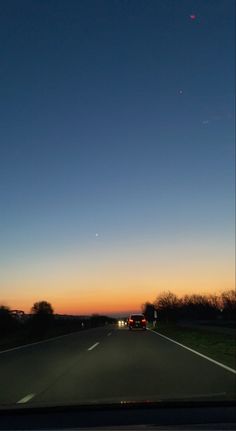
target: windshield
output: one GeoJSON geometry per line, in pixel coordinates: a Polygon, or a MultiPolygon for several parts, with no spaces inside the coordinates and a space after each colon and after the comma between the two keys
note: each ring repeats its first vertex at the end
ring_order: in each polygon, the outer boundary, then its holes
{"type": "Polygon", "coordinates": [[[234,104],[235,1],[229,0],[6,0],[0,6],[0,290],[0,405],[17,407],[140,402],[219,400],[235,399],[236,378],[235,349],[236,305],[234,247],[234,104]]]}
{"type": "Polygon", "coordinates": [[[139,315],[135,314],[136,315],[131,315],[131,319],[139,320],[140,321],[144,319],[144,316],[143,315],[139,315]]]}

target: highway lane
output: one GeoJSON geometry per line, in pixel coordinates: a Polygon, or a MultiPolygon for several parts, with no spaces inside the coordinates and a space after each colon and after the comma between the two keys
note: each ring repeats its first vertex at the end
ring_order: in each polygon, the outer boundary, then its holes
{"type": "Polygon", "coordinates": [[[41,342],[22,348],[13,349],[7,352],[0,352],[0,406],[4,404],[13,404],[22,399],[29,394],[37,394],[44,390],[48,385],[64,373],[66,373],[69,368],[77,365],[81,355],[85,351],[98,340],[101,341],[109,331],[104,327],[82,331],[53,339],[46,342],[41,342]]]}
{"type": "Polygon", "coordinates": [[[10,351],[0,355],[0,379],[1,383],[0,400],[0,405],[21,403],[27,405],[69,404],[73,403],[141,400],[190,399],[199,398],[206,399],[210,398],[215,399],[235,394],[236,384],[236,376],[232,373],[150,331],[131,331],[110,326],[72,334],[58,339],[17,350],[10,351]]]}

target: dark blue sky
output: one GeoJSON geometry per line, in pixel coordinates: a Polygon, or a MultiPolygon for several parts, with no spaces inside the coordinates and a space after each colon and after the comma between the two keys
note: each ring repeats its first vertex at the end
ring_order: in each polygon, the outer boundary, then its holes
{"type": "Polygon", "coordinates": [[[233,234],[234,156],[234,0],[212,0],[98,1],[56,0],[14,1],[8,0],[0,5],[0,197],[0,254],[8,268],[14,266],[18,256],[25,256],[25,262],[40,251],[49,257],[66,247],[77,249],[98,247],[93,238],[97,232],[102,241],[99,246],[109,255],[116,247],[122,252],[122,244],[135,244],[136,237],[147,249],[151,243],[153,247],[176,236],[188,237],[194,234],[198,238],[228,243],[233,234]],[[189,18],[192,13],[196,14],[196,20],[189,18]]]}

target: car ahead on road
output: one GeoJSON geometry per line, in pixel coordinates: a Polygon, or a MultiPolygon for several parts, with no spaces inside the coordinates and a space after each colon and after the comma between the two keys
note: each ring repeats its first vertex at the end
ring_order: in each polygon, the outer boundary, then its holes
{"type": "Polygon", "coordinates": [[[129,330],[136,329],[141,329],[146,330],[146,325],[147,323],[144,315],[142,314],[131,314],[128,320],[128,324],[129,330]]]}

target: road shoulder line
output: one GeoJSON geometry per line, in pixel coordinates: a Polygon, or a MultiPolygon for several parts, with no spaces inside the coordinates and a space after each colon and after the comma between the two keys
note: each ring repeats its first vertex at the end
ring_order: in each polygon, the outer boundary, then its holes
{"type": "MultiPolygon", "coordinates": [[[[76,334],[83,333],[86,331],[84,330],[80,330],[78,331],[70,332],[70,333],[57,336],[49,338],[35,342],[22,345],[3,350],[0,350],[0,354],[7,353],[12,351],[30,347],[36,345],[52,341],[58,339],[70,336],[76,334]]],[[[97,329],[100,327],[95,327],[93,328],[89,328],[85,330],[88,331],[95,329],[97,329]]]]}
{"type": "Polygon", "coordinates": [[[97,342],[96,343],[92,345],[92,346],[87,349],[89,351],[90,351],[97,347],[97,346],[101,343],[97,342]]]}
{"type": "Polygon", "coordinates": [[[32,399],[35,395],[36,394],[32,393],[30,394],[29,394],[24,397],[18,401],[17,400],[17,404],[22,404],[26,403],[32,399]]]}
{"type": "Polygon", "coordinates": [[[30,347],[36,345],[52,341],[58,339],[68,336],[72,335],[73,334],[79,333],[82,331],[76,331],[68,334],[64,334],[59,336],[48,338],[44,340],[42,340],[35,342],[27,344],[21,345],[4,350],[0,351],[0,355],[1,354],[9,352],[16,350],[17,350],[30,347]]]}
{"type": "Polygon", "coordinates": [[[236,370],[225,365],[205,355],[178,342],[162,334],[161,333],[148,328],[149,331],[174,343],[187,350],[217,365],[224,369],[233,373],[234,374],[236,374],[236,370]]]}

